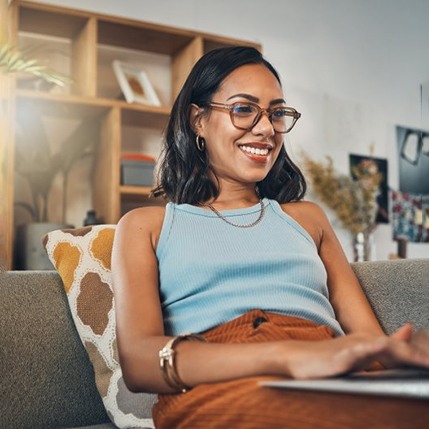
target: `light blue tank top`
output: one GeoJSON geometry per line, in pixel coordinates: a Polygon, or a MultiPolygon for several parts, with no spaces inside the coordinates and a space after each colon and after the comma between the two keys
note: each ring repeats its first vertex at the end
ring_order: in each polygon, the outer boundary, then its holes
{"type": "MultiPolygon", "coordinates": [[[[339,335],[343,334],[328,298],[327,274],[311,236],[294,220],[284,212],[276,201],[264,199],[265,214],[260,223],[250,228],[238,228],[228,224],[211,211],[190,205],[168,203],[156,253],[158,259],[160,275],[160,295],[166,335],[176,335],[187,332],[202,332],[240,316],[253,308],[302,318],[331,327],[339,335]]],[[[222,214],[235,224],[252,223],[258,216],[261,208],[258,204],[248,208],[222,211],[222,214]]]]}

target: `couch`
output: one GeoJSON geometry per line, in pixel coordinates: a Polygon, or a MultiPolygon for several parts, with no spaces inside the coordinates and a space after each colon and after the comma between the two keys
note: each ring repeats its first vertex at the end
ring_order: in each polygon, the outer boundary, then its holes
{"type": "MultiPolygon", "coordinates": [[[[10,271],[0,273],[0,427],[9,429],[66,428],[78,427],[107,428],[116,427],[110,423],[95,385],[93,369],[73,323],[61,279],[55,271],[10,271]]],[[[429,327],[429,259],[405,259],[385,261],[361,262],[352,265],[385,331],[390,333],[406,321],[413,321],[417,327],[429,327]]],[[[147,415],[150,418],[150,404],[145,404],[147,415]]]]}

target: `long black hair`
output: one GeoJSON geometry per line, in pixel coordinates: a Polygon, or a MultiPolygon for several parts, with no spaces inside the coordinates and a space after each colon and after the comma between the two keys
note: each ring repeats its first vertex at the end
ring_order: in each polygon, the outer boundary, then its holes
{"type": "MultiPolygon", "coordinates": [[[[202,152],[198,150],[195,143],[196,135],[192,128],[189,115],[192,103],[202,108],[207,106],[214,94],[228,75],[238,67],[248,64],[261,64],[267,67],[281,84],[279,75],[272,65],[266,60],[258,50],[252,47],[238,46],[212,50],[200,58],[194,66],[173,105],[169,121],[165,132],[164,141],[158,173],[158,185],[152,193],[156,196],[163,196],[176,203],[198,204],[217,197],[219,193],[218,184],[213,182],[211,178],[209,162],[207,151],[202,152]]],[[[281,203],[303,199],[306,189],[306,182],[299,168],[292,162],[283,145],[276,161],[267,176],[257,184],[260,196],[276,200],[281,203]]]]}

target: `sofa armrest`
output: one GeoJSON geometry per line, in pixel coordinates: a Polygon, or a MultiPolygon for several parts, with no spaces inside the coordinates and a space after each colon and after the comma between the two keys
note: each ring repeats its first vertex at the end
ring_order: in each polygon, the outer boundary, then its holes
{"type": "Polygon", "coordinates": [[[365,262],[353,263],[352,266],[382,326],[387,333],[391,333],[406,322],[413,322],[416,328],[429,328],[429,259],[400,259],[396,260],[365,262]]]}
{"type": "Polygon", "coordinates": [[[106,423],[110,421],[106,413],[94,382],[93,369],[73,323],[62,283],[58,274],[54,271],[24,272],[0,272],[0,428],[71,427],[106,423]]]}

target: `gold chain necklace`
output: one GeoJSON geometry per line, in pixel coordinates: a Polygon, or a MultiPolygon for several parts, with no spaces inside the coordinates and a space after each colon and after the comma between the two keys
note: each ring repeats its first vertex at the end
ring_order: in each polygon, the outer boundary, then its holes
{"type": "Polygon", "coordinates": [[[207,207],[211,210],[221,219],[230,225],[240,228],[247,228],[252,227],[260,223],[264,215],[265,211],[265,207],[262,199],[260,199],[259,203],[261,207],[260,212],[258,218],[254,221],[250,223],[246,224],[236,224],[230,221],[216,209],[210,204],[206,204],[207,207]]]}

